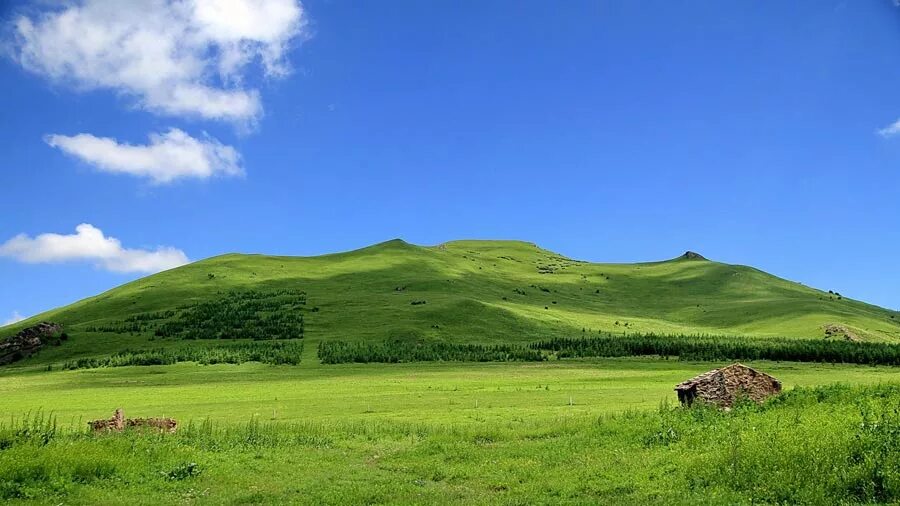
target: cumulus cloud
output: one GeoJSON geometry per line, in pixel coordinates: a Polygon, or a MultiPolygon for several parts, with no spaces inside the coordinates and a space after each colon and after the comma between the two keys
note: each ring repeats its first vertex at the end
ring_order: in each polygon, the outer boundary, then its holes
{"type": "Polygon", "coordinates": [[[897,121],[885,127],[878,130],[877,131],[878,134],[885,138],[897,136],[900,132],[900,120],[897,121]]]}
{"type": "Polygon", "coordinates": [[[150,134],[150,143],[146,145],[133,145],[119,142],[112,138],[96,136],[84,133],[72,136],[50,135],[44,139],[48,144],[84,161],[102,171],[149,178],[156,184],[168,183],[180,178],[208,178],[214,175],[238,175],[243,173],[238,152],[230,146],[224,145],[208,136],[203,140],[199,140],[174,127],[164,134],[150,134]]]}
{"type": "Polygon", "coordinates": [[[262,114],[258,90],[243,85],[252,63],[258,63],[265,77],[282,77],[290,71],[285,56],[291,43],[305,34],[306,18],[301,4],[294,0],[72,0],[36,15],[19,17],[15,22],[15,51],[18,62],[29,70],[59,82],[85,89],[109,89],[133,98],[139,106],[157,113],[178,116],[195,116],[215,120],[252,122],[262,114]]]}
{"type": "Polygon", "coordinates": [[[5,320],[0,326],[0,327],[14,324],[25,319],[18,311],[13,311],[11,317],[5,320]]]}
{"type": "Polygon", "coordinates": [[[81,224],[76,227],[76,234],[64,235],[52,233],[41,234],[33,238],[23,234],[13,237],[0,246],[0,256],[12,258],[25,263],[58,263],[72,261],[92,261],[99,267],[110,271],[123,273],[132,272],[153,273],[187,264],[189,260],[183,251],[169,247],[160,247],[154,250],[132,249],[124,248],[118,239],[105,236],[101,230],[89,224],[81,224]]]}

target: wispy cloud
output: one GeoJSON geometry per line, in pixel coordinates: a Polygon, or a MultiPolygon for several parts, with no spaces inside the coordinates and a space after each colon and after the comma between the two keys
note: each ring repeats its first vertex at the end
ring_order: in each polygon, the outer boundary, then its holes
{"type": "Polygon", "coordinates": [[[96,136],[84,133],[72,136],[54,134],[44,138],[48,144],[78,158],[102,171],[148,178],[156,184],[168,183],[181,178],[198,178],[205,179],[215,175],[233,176],[243,174],[238,152],[230,146],[224,145],[209,136],[202,140],[195,139],[181,130],[172,128],[166,133],[150,135],[150,143],[146,145],[136,145],[121,143],[112,138],[96,136]]]}
{"type": "Polygon", "coordinates": [[[877,131],[878,134],[885,138],[897,136],[900,132],[900,120],[898,120],[893,123],[885,127],[878,130],[877,131]]]}
{"type": "Polygon", "coordinates": [[[0,326],[0,327],[14,324],[25,319],[17,310],[14,310],[10,318],[6,319],[0,326]]]}
{"type": "Polygon", "coordinates": [[[72,0],[62,2],[38,15],[20,17],[15,22],[15,56],[24,68],[60,83],[83,89],[109,89],[134,99],[138,106],[159,114],[251,123],[263,114],[258,90],[243,85],[255,62],[266,77],[275,78],[288,74],[290,69],[285,57],[290,44],[305,35],[306,17],[298,0],[72,0]]]}
{"type": "Polygon", "coordinates": [[[154,250],[124,248],[118,239],[105,236],[101,230],[89,224],[81,224],[76,227],[76,233],[67,235],[47,233],[32,237],[21,234],[10,239],[0,246],[0,256],[7,257],[26,263],[58,263],[74,261],[93,261],[98,267],[115,272],[132,272],[153,273],[187,264],[189,260],[183,251],[169,247],[159,247],[154,250]]]}

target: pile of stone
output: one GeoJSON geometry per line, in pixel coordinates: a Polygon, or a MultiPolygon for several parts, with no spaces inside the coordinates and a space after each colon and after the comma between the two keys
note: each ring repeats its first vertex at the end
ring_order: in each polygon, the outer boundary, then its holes
{"type": "Polygon", "coordinates": [[[120,408],[115,411],[113,418],[109,419],[94,420],[87,423],[93,432],[122,432],[125,428],[150,429],[157,430],[166,433],[174,433],[177,429],[177,421],[171,418],[141,418],[125,419],[123,410],[120,408]]]}
{"type": "Polygon", "coordinates": [[[0,341],[0,365],[5,365],[22,359],[38,351],[48,339],[61,333],[62,328],[59,324],[48,322],[42,322],[36,325],[26,328],[14,335],[4,340],[0,341]]]}
{"type": "Polygon", "coordinates": [[[679,384],[675,388],[680,402],[685,405],[690,405],[694,402],[699,401],[725,408],[730,408],[737,399],[743,397],[759,402],[779,393],[782,387],[781,382],[773,377],[742,364],[738,363],[709,371],[679,384]]]}

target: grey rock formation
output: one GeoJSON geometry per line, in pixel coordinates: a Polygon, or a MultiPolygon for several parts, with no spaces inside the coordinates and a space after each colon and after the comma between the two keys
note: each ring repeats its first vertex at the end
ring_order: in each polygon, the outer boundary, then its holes
{"type": "Polygon", "coordinates": [[[42,322],[34,326],[23,329],[18,333],[10,337],[0,341],[0,365],[5,365],[22,359],[34,353],[40,349],[48,339],[58,334],[62,331],[62,327],[58,324],[49,322],[42,322]]]}

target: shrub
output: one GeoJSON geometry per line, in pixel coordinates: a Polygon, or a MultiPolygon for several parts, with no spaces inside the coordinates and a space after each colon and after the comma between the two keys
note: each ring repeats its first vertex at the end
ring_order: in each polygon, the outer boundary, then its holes
{"type": "Polygon", "coordinates": [[[194,462],[190,462],[188,463],[182,463],[169,471],[163,473],[168,480],[179,481],[195,477],[200,475],[202,471],[198,464],[194,462]]]}

